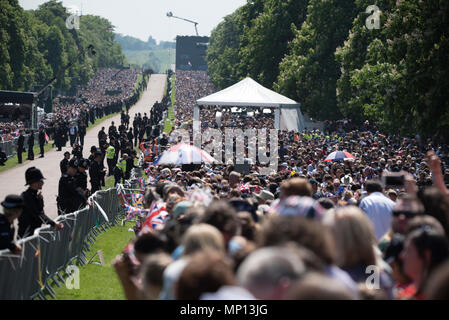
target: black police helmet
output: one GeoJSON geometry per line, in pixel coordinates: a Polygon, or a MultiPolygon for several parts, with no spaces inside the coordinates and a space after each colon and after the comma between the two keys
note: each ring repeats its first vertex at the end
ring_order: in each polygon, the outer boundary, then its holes
{"type": "Polygon", "coordinates": [[[88,159],[81,159],[78,166],[85,169],[88,169],[90,165],[90,163],[88,159]]]}
{"type": "Polygon", "coordinates": [[[24,185],[29,185],[35,182],[45,179],[41,171],[35,167],[31,167],[27,169],[25,173],[26,184],[24,185]]]}
{"type": "Polygon", "coordinates": [[[75,159],[71,159],[68,164],[68,166],[74,168],[78,168],[78,161],[75,159]]]}

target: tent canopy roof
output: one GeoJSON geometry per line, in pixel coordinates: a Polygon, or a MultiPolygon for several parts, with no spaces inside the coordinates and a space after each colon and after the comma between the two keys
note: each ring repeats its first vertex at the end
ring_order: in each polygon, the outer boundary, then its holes
{"type": "Polygon", "coordinates": [[[252,106],[257,107],[278,108],[282,105],[291,106],[299,106],[299,104],[295,101],[279,94],[269,89],[264,87],[249,77],[223,90],[197,100],[197,105],[224,106],[252,106]]]}

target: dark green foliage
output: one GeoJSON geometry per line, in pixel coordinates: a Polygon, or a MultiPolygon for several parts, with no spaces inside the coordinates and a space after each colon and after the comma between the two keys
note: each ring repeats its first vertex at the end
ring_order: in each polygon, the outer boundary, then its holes
{"type": "Polygon", "coordinates": [[[218,89],[222,89],[248,76],[301,103],[303,111],[314,118],[323,119],[336,119],[347,116],[357,123],[369,120],[378,124],[382,129],[392,133],[417,134],[449,141],[449,0],[330,0],[288,1],[268,0],[264,1],[251,1],[228,16],[213,30],[207,57],[210,77],[218,89]],[[365,11],[369,5],[376,5],[380,10],[380,29],[369,30],[365,24],[370,14],[365,11]]]}
{"type": "MultiPolygon", "coordinates": [[[[367,30],[364,25],[367,14],[360,14],[355,20],[351,34],[347,42],[335,55],[341,63],[344,70],[338,82],[338,104],[344,114],[359,120],[368,119],[378,123],[386,130],[408,134],[419,133],[423,135],[447,140],[449,136],[449,93],[447,89],[449,85],[449,65],[447,61],[449,54],[449,5],[447,1],[432,0],[424,1],[417,0],[397,1],[379,1],[378,6],[382,10],[380,30],[367,30]]],[[[360,8],[366,7],[369,1],[358,1],[360,8]]]]}
{"type": "Polygon", "coordinates": [[[221,89],[235,83],[245,77],[249,75],[249,67],[243,62],[239,56],[242,52],[242,48],[246,46],[248,41],[244,36],[247,31],[251,29],[254,19],[258,17],[263,11],[264,5],[264,1],[260,0],[248,0],[247,4],[238,9],[232,14],[225,17],[224,21],[217,26],[212,32],[206,59],[208,63],[208,72],[212,81],[217,88],[221,89]]]}
{"type": "Polygon", "coordinates": [[[118,43],[114,41],[113,28],[109,21],[100,17],[88,15],[81,17],[79,30],[69,30],[66,25],[66,20],[70,14],[60,1],[51,0],[39,6],[37,10],[26,11],[21,8],[17,0],[0,0],[0,89],[26,91],[39,88],[56,75],[61,73],[53,84],[54,90],[54,95],[61,91],[67,93],[74,92],[77,86],[86,84],[97,68],[102,67],[120,67],[125,64],[126,60],[118,43]],[[94,45],[97,55],[89,56],[86,49],[90,44],[94,45]],[[61,71],[69,62],[73,65],[63,73],[61,71]],[[84,54],[80,55],[83,50],[84,54]]]}
{"type": "Polygon", "coordinates": [[[353,0],[309,0],[307,19],[300,29],[295,31],[295,37],[290,46],[290,51],[281,62],[280,73],[275,89],[297,101],[301,102],[303,111],[315,118],[322,119],[336,119],[341,117],[336,104],[336,82],[340,75],[340,67],[336,61],[334,55],[336,48],[344,43],[353,20],[356,15],[356,7],[353,0]]]}

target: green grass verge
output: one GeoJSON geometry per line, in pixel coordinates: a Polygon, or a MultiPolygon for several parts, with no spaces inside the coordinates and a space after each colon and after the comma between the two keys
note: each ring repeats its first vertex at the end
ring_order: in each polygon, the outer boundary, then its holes
{"type": "MultiPolygon", "coordinates": [[[[71,290],[67,289],[65,285],[58,287],[54,284],[53,288],[55,289],[57,300],[126,300],[119,280],[111,263],[116,256],[120,254],[129,241],[135,237],[133,232],[128,231],[134,224],[130,222],[122,226],[120,224],[99,235],[95,243],[86,254],[87,259],[90,260],[98,250],[102,250],[105,262],[105,266],[90,264],[80,267],[80,288],[71,290]]],[[[93,261],[99,262],[98,255],[93,261]]],[[[49,295],[47,299],[51,299],[49,295]]]]}
{"type": "MultiPolygon", "coordinates": [[[[28,155],[28,152],[24,152],[23,154],[22,152],[22,160],[23,160],[22,164],[19,164],[18,161],[17,154],[10,158],[5,162],[5,166],[0,166],[0,172],[2,172],[10,169],[20,165],[25,165],[30,163],[32,161],[26,159],[28,155]]],[[[49,143],[45,145],[44,146],[44,157],[46,152],[47,152],[54,148],[52,147],[53,141],[49,141],[49,143]]],[[[37,159],[40,157],[40,147],[38,146],[33,148],[34,154],[34,158],[37,159]]]]}
{"type": "Polygon", "coordinates": [[[167,118],[164,123],[164,132],[169,133],[167,134],[171,133],[174,123],[174,115],[173,106],[175,102],[176,90],[175,83],[176,77],[174,74],[172,77],[172,88],[171,101],[171,105],[168,109],[168,114],[167,118]]]}
{"type": "Polygon", "coordinates": [[[142,74],[139,74],[137,78],[137,79],[134,89],[137,90],[137,89],[140,84],[142,80],[142,74]]]}
{"type": "Polygon", "coordinates": [[[101,188],[103,189],[101,190],[107,190],[111,188],[114,188],[114,176],[108,176],[110,177],[106,177],[105,182],[105,186],[101,188]]]}

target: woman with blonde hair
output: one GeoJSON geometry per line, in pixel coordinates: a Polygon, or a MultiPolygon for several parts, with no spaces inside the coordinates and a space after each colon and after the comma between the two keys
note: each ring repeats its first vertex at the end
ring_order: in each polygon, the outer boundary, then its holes
{"type": "Polygon", "coordinates": [[[183,237],[182,246],[183,244],[183,253],[181,257],[165,269],[163,277],[163,287],[160,298],[164,300],[171,300],[175,299],[175,286],[182,272],[188,263],[193,254],[206,250],[210,250],[225,254],[225,241],[220,231],[212,225],[204,224],[196,224],[189,227],[183,237]]]}
{"type": "Polygon", "coordinates": [[[336,209],[333,214],[326,217],[324,221],[330,228],[335,241],[336,257],[336,261],[337,265],[348,273],[355,282],[362,282],[370,286],[379,286],[379,289],[386,289],[387,296],[391,297],[392,282],[389,276],[383,269],[381,258],[379,258],[375,248],[376,244],[376,240],[371,222],[363,211],[357,207],[353,206],[347,206],[336,209]]]}

